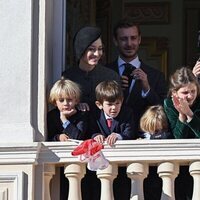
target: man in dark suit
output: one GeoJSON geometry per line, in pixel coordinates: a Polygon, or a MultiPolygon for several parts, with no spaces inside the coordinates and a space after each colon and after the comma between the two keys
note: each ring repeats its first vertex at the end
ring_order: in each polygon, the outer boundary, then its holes
{"type": "MultiPolygon", "coordinates": [[[[113,41],[118,50],[119,54],[118,58],[114,62],[106,65],[110,68],[114,70],[121,76],[122,86],[124,90],[124,97],[125,95],[124,103],[132,108],[134,117],[134,121],[136,124],[138,137],[140,137],[139,130],[139,122],[140,118],[147,108],[149,106],[160,104],[162,105],[167,92],[167,87],[166,82],[164,76],[160,71],[149,66],[142,62],[142,61],[138,56],[138,52],[141,41],[141,32],[138,24],[133,22],[131,19],[123,19],[118,22],[114,28],[114,36],[113,41]]],[[[157,173],[155,167],[150,167],[149,173],[149,177],[144,181],[144,192],[145,200],[159,200],[160,198],[162,185],[161,184],[161,179],[158,178],[157,173]]]]}
{"type": "Polygon", "coordinates": [[[149,66],[144,63],[139,59],[138,54],[139,46],[141,42],[141,34],[140,30],[139,25],[133,22],[129,19],[122,19],[114,28],[114,45],[118,48],[119,54],[118,58],[114,62],[106,65],[110,68],[117,72],[121,76],[122,84],[124,91],[125,98],[124,102],[133,109],[135,123],[139,126],[139,120],[141,116],[147,108],[147,107],[152,105],[163,104],[163,101],[166,96],[167,90],[166,82],[164,76],[160,71],[149,66]]]}

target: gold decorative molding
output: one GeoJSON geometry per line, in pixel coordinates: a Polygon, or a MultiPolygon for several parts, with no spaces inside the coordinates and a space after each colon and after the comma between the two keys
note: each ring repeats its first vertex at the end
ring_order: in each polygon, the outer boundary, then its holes
{"type": "Polygon", "coordinates": [[[149,59],[154,59],[158,61],[160,65],[159,66],[160,71],[162,71],[165,75],[166,80],[168,77],[168,39],[164,37],[158,37],[160,38],[154,37],[144,37],[142,38],[141,49],[145,50],[145,51],[147,55],[147,63],[149,59]]]}
{"type": "Polygon", "coordinates": [[[141,24],[165,24],[169,23],[169,2],[156,2],[146,3],[148,2],[143,3],[125,2],[123,8],[123,16],[132,18],[133,20],[141,24]]]}

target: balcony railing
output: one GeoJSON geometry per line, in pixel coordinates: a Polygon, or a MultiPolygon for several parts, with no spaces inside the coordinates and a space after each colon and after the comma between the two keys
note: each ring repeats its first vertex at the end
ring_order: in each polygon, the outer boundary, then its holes
{"type": "MultiPolygon", "coordinates": [[[[130,200],[144,200],[143,187],[143,181],[148,176],[149,170],[149,166],[157,166],[157,171],[158,175],[162,180],[162,193],[161,200],[175,199],[174,190],[174,182],[179,173],[180,166],[185,165],[189,166],[189,172],[194,181],[192,200],[196,200],[200,199],[200,140],[191,139],[177,140],[144,140],[122,141],[118,141],[114,147],[110,147],[106,145],[102,151],[110,163],[109,167],[103,170],[97,170],[97,176],[101,182],[101,200],[113,200],[113,189],[112,184],[117,175],[117,170],[119,166],[126,166],[127,172],[127,176],[132,180],[131,189],[130,200]]],[[[80,162],[78,158],[71,155],[72,150],[78,145],[72,142],[43,142],[41,143],[19,144],[12,144],[6,145],[0,143],[0,200],[5,200],[7,194],[14,195],[16,200],[55,200],[50,194],[55,193],[56,187],[50,187],[51,180],[56,176],[56,169],[60,166],[64,166],[64,172],[65,176],[69,181],[69,200],[81,200],[81,190],[80,183],[86,172],[86,164],[80,162]],[[7,179],[14,180],[11,188],[8,181],[6,187],[4,183],[7,179]],[[27,187],[23,187],[21,182],[27,181],[29,183],[27,187]]]]}

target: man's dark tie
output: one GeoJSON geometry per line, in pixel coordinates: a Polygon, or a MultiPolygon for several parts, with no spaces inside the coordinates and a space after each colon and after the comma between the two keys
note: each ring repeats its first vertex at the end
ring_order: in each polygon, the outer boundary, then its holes
{"type": "Polygon", "coordinates": [[[131,85],[133,77],[131,76],[130,76],[132,72],[133,71],[137,68],[136,67],[129,63],[125,63],[124,66],[124,70],[122,74],[123,76],[127,76],[128,78],[128,86],[129,84],[128,89],[127,87],[124,91],[124,98],[126,99],[128,97],[129,93],[129,89],[131,85]]]}
{"type": "Polygon", "coordinates": [[[132,73],[133,70],[137,68],[136,67],[129,63],[125,63],[123,64],[125,68],[124,67],[124,71],[123,74],[127,76],[131,73],[132,73]]]}
{"type": "Polygon", "coordinates": [[[112,126],[112,119],[107,119],[107,125],[110,130],[112,126]]]}

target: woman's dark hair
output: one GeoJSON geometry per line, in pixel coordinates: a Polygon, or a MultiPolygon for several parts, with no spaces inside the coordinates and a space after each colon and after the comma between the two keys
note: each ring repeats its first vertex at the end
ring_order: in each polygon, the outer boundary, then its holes
{"type": "Polygon", "coordinates": [[[75,56],[77,60],[78,61],[79,61],[89,46],[95,41],[99,38],[101,37],[101,29],[99,27],[91,26],[85,26],[78,30],[74,37],[73,42],[75,56]]]}

